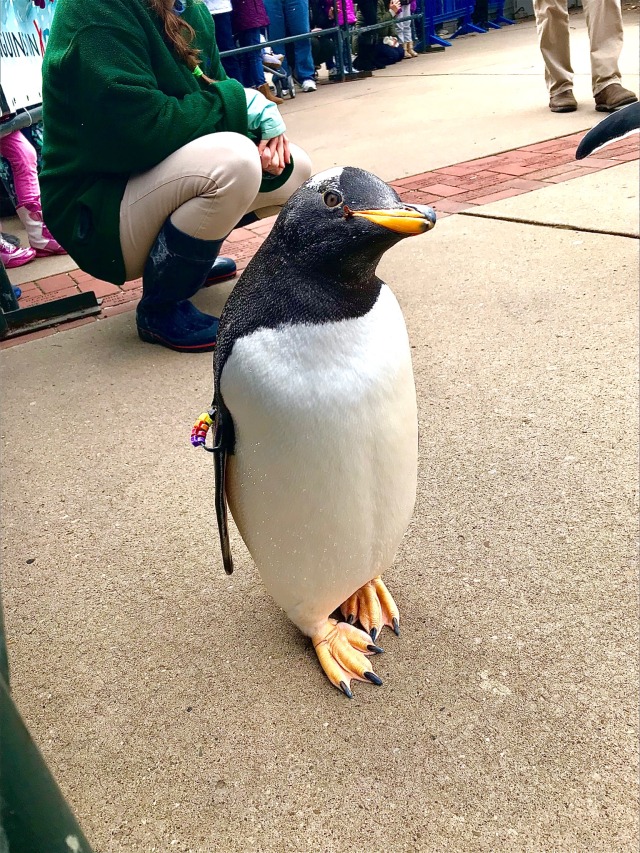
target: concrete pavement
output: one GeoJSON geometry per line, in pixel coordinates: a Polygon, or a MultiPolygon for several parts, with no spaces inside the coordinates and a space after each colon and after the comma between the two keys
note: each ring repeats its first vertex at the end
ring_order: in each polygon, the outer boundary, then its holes
{"type": "MultiPolygon", "coordinates": [[[[447,218],[425,237],[403,242],[385,257],[380,271],[404,307],[414,354],[421,436],[419,494],[415,517],[387,580],[402,612],[402,637],[381,636],[386,652],[375,664],[385,686],[356,685],[352,703],[328,686],[310,647],[270,601],[234,529],[235,575],[224,576],[215,537],[210,460],[189,447],[190,424],[211,397],[211,360],[179,356],[138,342],[132,312],[1,352],[3,584],[15,699],[96,850],[114,853],[241,851],[343,853],[347,851],[629,851],[637,849],[637,312],[638,240],[624,210],[633,211],[639,193],[632,163],[447,218]]],[[[467,74],[448,75],[449,98],[431,106],[436,70],[456,61],[450,52],[405,63],[431,69],[426,81],[381,74],[381,95],[356,96],[370,81],[329,88],[286,105],[290,126],[321,168],[339,160],[376,169],[388,179],[529,143],[591,126],[598,116],[590,107],[565,117],[546,112],[541,73],[518,75],[522,99],[499,119],[493,98],[470,87],[467,74]],[[381,142],[372,132],[382,103],[399,110],[406,94],[433,108],[398,138],[404,159],[388,157],[392,123],[381,142]]],[[[452,48],[471,69],[492,68],[508,89],[516,57],[535,56],[530,24],[463,41],[452,48]]],[[[220,308],[229,286],[198,294],[200,307],[220,308]]]]}
{"type": "MultiPolygon", "coordinates": [[[[571,14],[571,56],[575,73],[574,90],[580,107],[575,113],[557,114],[550,113],[533,19],[482,35],[464,36],[443,52],[403,62],[376,73],[372,79],[323,88],[313,95],[300,95],[293,101],[287,101],[282,108],[292,139],[303,140],[317,170],[346,162],[359,165],[389,180],[523,146],[534,141],[589,129],[603,117],[594,110],[589,62],[589,42],[583,13],[571,14]]],[[[620,64],[624,82],[629,88],[638,89],[638,10],[625,14],[625,42],[620,64]]]]}
{"type": "Polygon", "coordinates": [[[638,206],[638,191],[639,175],[638,160],[616,167],[615,175],[607,171],[595,173],[580,179],[579,183],[569,188],[563,185],[545,188],[526,195],[502,200],[479,207],[473,213],[478,216],[528,222],[533,224],[568,227],[574,226],[578,229],[634,237],[638,237],[640,213],[638,206]]]}

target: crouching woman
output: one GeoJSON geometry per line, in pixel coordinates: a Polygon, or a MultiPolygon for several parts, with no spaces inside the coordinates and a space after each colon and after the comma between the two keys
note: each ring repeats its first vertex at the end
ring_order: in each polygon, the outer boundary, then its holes
{"type": "Polygon", "coordinates": [[[239,82],[227,78],[220,61],[211,14],[199,0],[58,0],[43,65],[43,168],[40,176],[43,206],[49,229],[83,270],[117,285],[142,276],[143,294],[135,315],[140,338],[183,352],[207,352],[215,347],[218,319],[199,311],[189,300],[209,278],[224,239],[246,213],[283,203],[311,173],[308,155],[288,141],[278,108],[255,90],[245,90],[239,82]]]}

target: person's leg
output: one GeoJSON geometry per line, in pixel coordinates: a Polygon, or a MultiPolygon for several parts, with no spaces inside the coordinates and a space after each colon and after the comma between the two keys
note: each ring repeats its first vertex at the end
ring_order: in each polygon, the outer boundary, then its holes
{"type": "Polygon", "coordinates": [[[59,254],[66,254],[66,252],[49,232],[43,220],[39,184],[37,173],[37,158],[35,150],[19,130],[0,138],[0,153],[10,164],[13,177],[14,187],[17,201],[16,212],[26,230],[30,245],[38,257],[59,254]]]}
{"type": "MultiPolygon", "coordinates": [[[[366,33],[357,37],[357,49],[356,66],[358,70],[366,71],[370,71],[374,69],[376,64],[375,55],[375,46],[372,33],[366,33]]],[[[377,22],[377,4],[376,0],[360,0],[358,5],[362,19],[363,26],[371,26],[377,22]]]]}
{"type": "MultiPolygon", "coordinates": [[[[266,83],[262,62],[262,55],[261,50],[257,50],[241,55],[243,79],[243,85],[247,88],[258,88],[266,83]]],[[[260,44],[260,28],[252,28],[239,32],[237,35],[239,47],[244,47],[260,44]]]]}
{"type": "Polygon", "coordinates": [[[169,216],[177,228],[194,238],[210,241],[224,239],[246,211],[256,195],[262,176],[257,148],[249,139],[238,134],[225,132],[203,136],[187,144],[150,170],[132,177],[128,182],[120,209],[120,235],[127,279],[140,277],[149,252],[162,225],[169,216]]]}
{"type": "Polygon", "coordinates": [[[572,89],[573,83],[573,72],[570,60],[569,17],[567,5],[567,0],[534,0],[534,8],[540,48],[545,66],[545,78],[550,96],[558,95],[572,89]]]}
{"type": "Polygon", "coordinates": [[[404,55],[403,47],[399,46],[395,47],[382,43],[377,44],[375,49],[376,51],[375,55],[378,66],[383,67],[394,64],[402,60],[404,55]]]}
{"type": "Polygon", "coordinates": [[[127,278],[143,277],[143,297],[137,309],[138,332],[142,339],[185,352],[210,351],[215,345],[218,320],[199,311],[188,301],[202,286],[225,238],[255,199],[262,177],[257,147],[247,138],[233,133],[218,133],[202,137],[186,145],[149,171],[132,177],[126,187],[120,210],[120,236],[127,278]]]}
{"type": "MultiPolygon", "coordinates": [[[[285,20],[283,4],[283,0],[264,0],[264,4],[270,21],[268,29],[268,41],[277,40],[285,37],[285,20]]],[[[281,63],[281,69],[288,75],[290,71],[286,56],[285,46],[282,44],[274,44],[271,48],[275,54],[283,55],[284,57],[281,63]]]]}
{"type": "Polygon", "coordinates": [[[476,0],[471,20],[472,24],[481,25],[489,21],[488,0],[476,0]]]}
{"type": "Polygon", "coordinates": [[[324,47],[322,39],[315,35],[310,41],[311,46],[312,58],[314,69],[319,69],[323,63],[325,58],[323,49],[324,47]]]}
{"type": "MultiPolygon", "coordinates": [[[[284,0],[284,12],[286,24],[287,35],[296,35],[308,33],[310,28],[308,0],[284,0]]],[[[295,74],[298,81],[302,84],[306,81],[313,81],[315,70],[311,50],[310,41],[308,39],[294,42],[295,64],[295,74]]]]}
{"type": "MultiPolygon", "coordinates": [[[[232,12],[225,12],[213,16],[217,47],[220,52],[232,50],[236,47],[232,31],[232,26],[231,22],[232,16],[232,12]]],[[[221,57],[222,64],[227,76],[242,82],[241,70],[238,56],[230,56],[228,57],[221,57]]]]}
{"type": "Polygon", "coordinates": [[[411,36],[411,24],[410,20],[405,20],[410,17],[410,4],[401,6],[395,21],[398,35],[398,39],[403,46],[403,50],[404,58],[413,58],[409,50],[409,45],[412,41],[411,36]]]}
{"type": "Polygon", "coordinates": [[[621,86],[621,76],[618,63],[623,44],[623,25],[620,0],[583,0],[583,4],[589,33],[592,77],[592,89],[596,104],[596,110],[610,112],[637,100],[635,94],[621,86]]]}
{"type": "Polygon", "coordinates": [[[620,82],[621,76],[618,63],[623,44],[623,27],[620,0],[583,0],[583,4],[589,36],[593,94],[596,95],[611,83],[620,82]]]}
{"type": "Polygon", "coordinates": [[[138,327],[141,338],[184,351],[207,351],[213,348],[217,332],[217,319],[200,313],[188,300],[200,288],[224,239],[246,212],[272,205],[279,206],[310,176],[311,168],[307,154],[295,145],[290,145],[295,167],[286,183],[278,189],[267,193],[258,192],[263,177],[256,146],[245,137],[231,133],[219,133],[202,137],[183,147],[153,169],[132,178],[127,185],[121,206],[120,235],[127,276],[130,280],[143,274],[143,299],[138,308],[138,327]]]}
{"type": "MultiPolygon", "coordinates": [[[[256,51],[241,55],[242,66],[243,84],[246,88],[254,88],[261,92],[268,100],[278,105],[283,103],[283,99],[273,94],[265,78],[263,64],[263,50],[256,51]]],[[[238,42],[241,47],[253,45],[261,45],[261,28],[252,28],[238,33],[238,42]]]]}
{"type": "Polygon", "coordinates": [[[10,163],[18,206],[30,203],[40,203],[40,190],[37,175],[37,159],[35,150],[20,131],[14,131],[0,138],[0,154],[10,163]]]}

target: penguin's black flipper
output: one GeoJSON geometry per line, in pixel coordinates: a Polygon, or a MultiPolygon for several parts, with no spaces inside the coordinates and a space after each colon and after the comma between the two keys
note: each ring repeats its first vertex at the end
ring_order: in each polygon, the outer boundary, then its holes
{"type": "Polygon", "coordinates": [[[231,553],[228,526],[228,509],[226,497],[226,468],[228,452],[228,445],[225,434],[225,422],[230,416],[219,400],[217,407],[217,412],[215,424],[214,453],[215,493],[215,505],[224,570],[229,575],[233,573],[233,562],[231,553]]]}
{"type": "Polygon", "coordinates": [[[635,102],[611,114],[588,132],[581,141],[576,152],[576,159],[580,160],[608,145],[640,130],[640,102],[635,102]]]}

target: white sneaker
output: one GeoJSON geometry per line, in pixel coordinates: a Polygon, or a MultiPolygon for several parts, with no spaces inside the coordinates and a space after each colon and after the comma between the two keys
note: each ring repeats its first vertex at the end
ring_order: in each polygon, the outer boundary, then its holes
{"type": "Polygon", "coordinates": [[[315,82],[311,79],[307,79],[302,82],[301,87],[302,92],[306,93],[316,91],[317,87],[315,82]]]}

